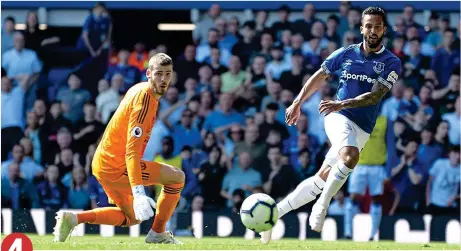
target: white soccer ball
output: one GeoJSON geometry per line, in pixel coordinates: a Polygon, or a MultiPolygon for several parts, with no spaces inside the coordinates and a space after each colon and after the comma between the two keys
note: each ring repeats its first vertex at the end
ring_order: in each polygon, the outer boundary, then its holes
{"type": "Polygon", "coordinates": [[[260,193],[252,194],[252,195],[245,199],[241,207],[240,212],[241,221],[245,227],[257,233],[269,230],[275,225],[278,219],[278,213],[277,204],[273,198],[266,194],[260,193]]]}

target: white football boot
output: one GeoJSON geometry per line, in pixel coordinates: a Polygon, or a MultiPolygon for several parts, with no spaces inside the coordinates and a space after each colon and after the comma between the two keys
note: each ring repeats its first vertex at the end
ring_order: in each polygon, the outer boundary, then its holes
{"type": "Polygon", "coordinates": [[[78,225],[77,221],[77,217],[74,213],[68,212],[64,212],[60,211],[56,213],[56,225],[55,225],[53,234],[54,236],[53,242],[65,242],[65,241],[75,227],[78,225]]]}
{"type": "Polygon", "coordinates": [[[182,242],[176,239],[170,231],[166,231],[162,233],[157,233],[151,229],[147,235],[145,241],[147,243],[156,243],[161,244],[159,243],[166,244],[179,244],[179,245],[183,244],[182,242]]]}
{"type": "Polygon", "coordinates": [[[267,244],[271,241],[272,233],[272,229],[274,228],[270,229],[270,230],[259,233],[261,237],[260,240],[263,244],[267,244]]]}
{"type": "Polygon", "coordinates": [[[311,214],[309,218],[309,224],[312,230],[317,232],[321,232],[323,228],[324,221],[327,213],[327,208],[326,208],[322,205],[319,203],[315,203],[312,209],[311,214]]]}

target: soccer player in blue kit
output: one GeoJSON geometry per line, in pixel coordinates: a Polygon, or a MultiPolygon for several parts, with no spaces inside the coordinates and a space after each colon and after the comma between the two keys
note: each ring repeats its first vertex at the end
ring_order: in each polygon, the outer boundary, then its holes
{"type": "MultiPolygon", "coordinates": [[[[360,153],[374,128],[383,96],[389,91],[397,80],[401,72],[401,61],[391,52],[384,47],[381,42],[386,32],[386,13],[381,7],[369,7],[363,11],[360,30],[363,37],[363,42],[338,49],[327,58],[320,68],[305,84],[297,97],[286,111],[286,123],[290,126],[297,123],[303,102],[318,90],[323,81],[330,75],[340,71],[339,87],[334,101],[321,101],[319,105],[319,112],[325,116],[325,131],[331,143],[331,147],[320,170],[317,174],[305,180],[291,193],[284,199],[277,204],[279,219],[287,213],[300,207],[312,201],[320,194],[319,198],[313,207],[309,219],[309,224],[312,230],[319,232],[322,230],[324,221],[332,198],[344,184],[358,162],[360,153]]],[[[272,230],[260,233],[262,243],[267,244],[271,240],[272,230]]]]}

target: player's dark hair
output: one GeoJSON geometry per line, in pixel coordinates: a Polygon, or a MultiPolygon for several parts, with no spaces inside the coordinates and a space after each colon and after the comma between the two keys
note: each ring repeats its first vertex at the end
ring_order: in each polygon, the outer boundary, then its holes
{"type": "Polygon", "coordinates": [[[377,15],[381,16],[383,21],[385,24],[386,26],[386,21],[387,19],[386,14],[383,8],[379,7],[369,7],[365,9],[362,14],[362,18],[366,15],[377,15]]]}
{"type": "Polygon", "coordinates": [[[167,54],[163,53],[158,53],[153,56],[154,63],[158,65],[163,66],[173,65],[173,62],[171,58],[167,54]]]}

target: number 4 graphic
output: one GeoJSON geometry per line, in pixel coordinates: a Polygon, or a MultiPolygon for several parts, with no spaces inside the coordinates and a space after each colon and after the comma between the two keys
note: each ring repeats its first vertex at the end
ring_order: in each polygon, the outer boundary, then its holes
{"type": "Polygon", "coordinates": [[[32,251],[33,249],[32,243],[30,239],[25,235],[20,233],[14,233],[9,235],[2,241],[1,246],[1,251],[32,251]]]}

